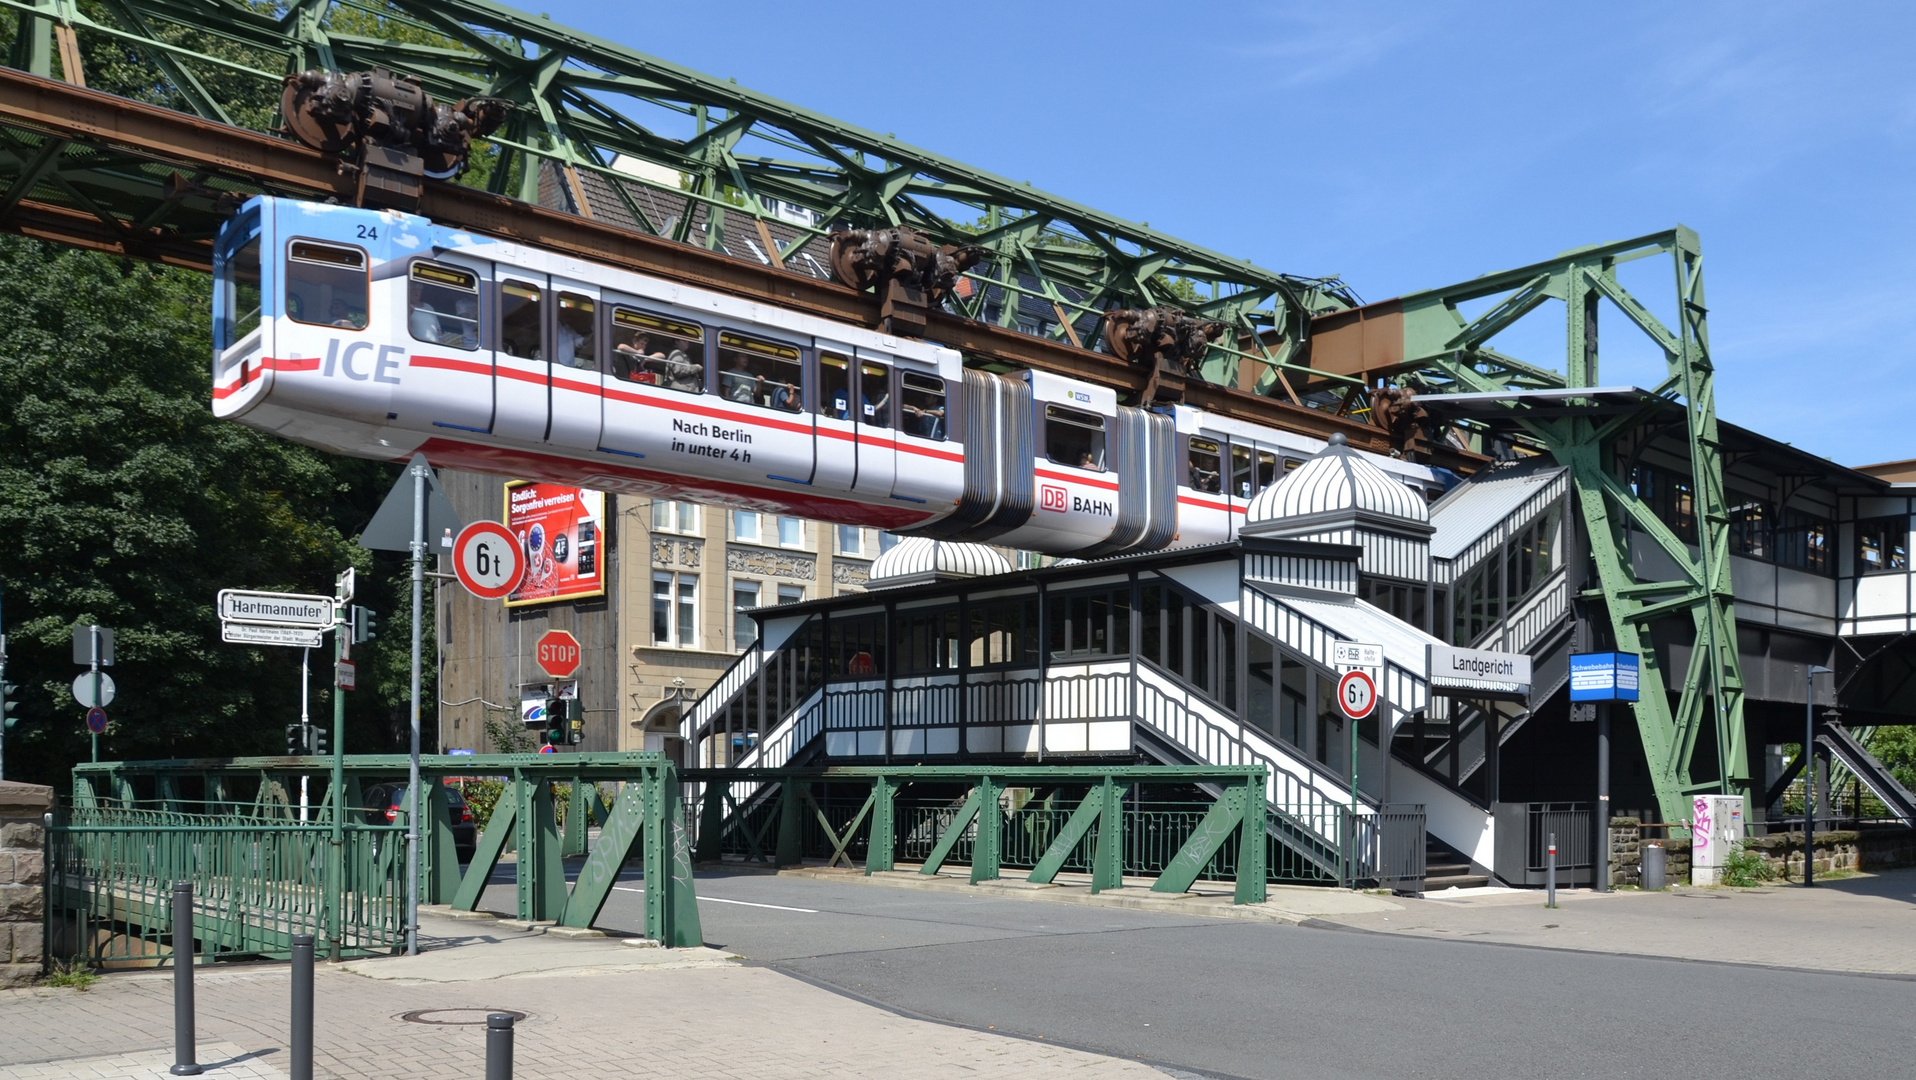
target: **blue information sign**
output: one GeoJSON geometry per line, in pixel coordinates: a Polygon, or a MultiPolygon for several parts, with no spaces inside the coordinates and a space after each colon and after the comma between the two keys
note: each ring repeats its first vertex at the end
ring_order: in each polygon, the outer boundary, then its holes
{"type": "Polygon", "coordinates": [[[1570,657],[1570,698],[1571,702],[1638,701],[1639,658],[1633,654],[1609,652],[1592,654],[1575,654],[1570,657]]]}

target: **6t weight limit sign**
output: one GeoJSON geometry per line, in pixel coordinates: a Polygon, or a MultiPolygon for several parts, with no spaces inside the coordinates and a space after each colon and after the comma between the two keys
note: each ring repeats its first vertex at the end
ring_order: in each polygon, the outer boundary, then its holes
{"type": "Polygon", "coordinates": [[[525,573],[526,562],[515,538],[504,526],[497,523],[481,521],[464,527],[454,542],[453,560],[456,577],[471,593],[483,599],[503,599],[518,587],[525,573]]]}

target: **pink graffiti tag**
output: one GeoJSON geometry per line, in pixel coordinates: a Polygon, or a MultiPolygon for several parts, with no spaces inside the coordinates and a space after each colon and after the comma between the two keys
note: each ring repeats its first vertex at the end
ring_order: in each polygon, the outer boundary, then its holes
{"type": "Polygon", "coordinates": [[[1711,844],[1712,816],[1710,812],[1710,801],[1706,798],[1698,797],[1693,802],[1692,842],[1695,853],[1700,857],[1707,857],[1711,844]]]}

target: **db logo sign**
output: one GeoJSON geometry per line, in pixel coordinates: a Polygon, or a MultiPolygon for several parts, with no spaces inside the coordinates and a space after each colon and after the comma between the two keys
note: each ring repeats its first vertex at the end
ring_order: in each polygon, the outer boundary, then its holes
{"type": "Polygon", "coordinates": [[[1069,507],[1069,496],[1065,489],[1049,485],[1041,485],[1041,508],[1048,511],[1065,512],[1069,507]]]}

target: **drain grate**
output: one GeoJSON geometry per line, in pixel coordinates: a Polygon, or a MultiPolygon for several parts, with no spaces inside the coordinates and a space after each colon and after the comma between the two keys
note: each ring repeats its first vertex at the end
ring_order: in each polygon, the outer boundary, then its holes
{"type": "Polygon", "coordinates": [[[460,1026],[484,1026],[489,1015],[503,1013],[512,1017],[516,1023],[526,1020],[530,1014],[513,1010],[476,1008],[440,1008],[408,1011],[397,1018],[404,1022],[433,1025],[460,1026]]]}

